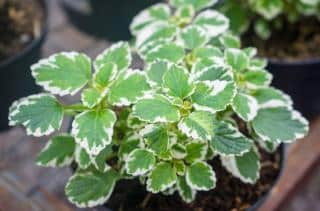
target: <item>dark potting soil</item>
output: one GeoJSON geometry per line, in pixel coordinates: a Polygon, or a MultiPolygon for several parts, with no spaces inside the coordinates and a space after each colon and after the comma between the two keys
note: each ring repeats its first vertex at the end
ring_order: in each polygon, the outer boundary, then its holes
{"type": "Polygon", "coordinates": [[[36,38],[40,37],[43,21],[44,14],[43,9],[41,5],[38,0],[0,0],[0,62],[19,53],[29,44],[36,38]]]}
{"type": "Polygon", "coordinates": [[[305,18],[294,24],[286,23],[283,24],[283,30],[274,30],[272,36],[267,40],[263,40],[258,37],[251,30],[243,36],[243,41],[246,46],[253,46],[257,47],[260,55],[265,57],[270,58],[277,60],[294,61],[299,61],[317,58],[320,59],[320,22],[318,19],[309,17],[311,18],[305,18]]]}
{"type": "Polygon", "coordinates": [[[254,204],[271,189],[279,174],[280,166],[280,151],[278,151],[274,154],[269,154],[265,152],[261,151],[261,169],[259,181],[254,185],[247,184],[243,183],[238,179],[234,177],[223,168],[219,159],[217,157],[210,163],[215,171],[217,179],[216,189],[208,192],[198,192],[196,200],[190,204],[184,203],[180,198],[177,193],[171,196],[166,196],[161,194],[151,195],[147,204],[143,209],[141,206],[147,195],[145,188],[140,184],[138,180],[131,181],[129,180],[125,180],[117,184],[115,191],[106,206],[110,208],[114,211],[173,211],[171,210],[180,211],[209,211],[213,210],[218,211],[243,211],[245,210],[254,204]]]}

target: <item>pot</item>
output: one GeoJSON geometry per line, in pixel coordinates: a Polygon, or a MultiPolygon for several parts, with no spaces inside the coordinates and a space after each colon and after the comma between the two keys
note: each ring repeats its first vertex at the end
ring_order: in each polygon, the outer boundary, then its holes
{"type": "Polygon", "coordinates": [[[8,129],[8,109],[12,102],[17,99],[32,94],[39,92],[40,88],[36,85],[35,86],[34,80],[31,75],[30,66],[36,62],[41,58],[41,48],[43,44],[47,34],[48,30],[48,13],[47,2],[44,0],[39,0],[43,8],[44,14],[44,19],[42,31],[40,36],[32,41],[29,45],[25,47],[23,51],[3,61],[0,61],[0,70],[1,74],[0,81],[0,88],[1,92],[0,99],[1,104],[0,105],[0,130],[8,129]]]}
{"type": "Polygon", "coordinates": [[[316,115],[320,114],[320,59],[312,59],[304,61],[282,61],[274,60],[270,59],[268,69],[274,76],[273,83],[274,86],[282,90],[291,96],[293,100],[295,108],[300,111],[309,119],[313,119],[316,115]]]}
{"type": "MultiPolygon", "coordinates": [[[[134,180],[128,181],[129,180],[124,180],[120,182],[119,183],[114,191],[112,196],[114,197],[113,204],[110,206],[118,206],[114,203],[119,203],[119,198],[116,194],[120,192],[124,192],[127,194],[127,198],[129,198],[136,203],[141,203],[141,198],[143,199],[145,196],[147,192],[146,192],[144,187],[140,185],[139,181],[138,180],[134,180]]],[[[281,144],[279,148],[280,156],[280,164],[279,162],[280,169],[277,177],[273,183],[272,186],[273,187],[276,185],[282,174],[284,169],[284,166],[286,158],[286,148],[284,144],[281,144]]],[[[268,197],[271,192],[272,189],[271,189],[255,203],[249,208],[248,207],[247,211],[256,211],[261,207],[268,197]]],[[[100,206],[96,208],[96,210],[101,211],[111,211],[113,210],[107,206],[109,205],[103,205],[105,206],[100,206]]],[[[72,172],[76,172],[75,171],[77,167],[76,163],[72,163],[71,167],[70,167],[72,172]]]]}
{"type": "Polygon", "coordinates": [[[157,2],[160,2],[160,0],[107,0],[109,1],[101,0],[61,0],[62,7],[63,7],[71,23],[73,24],[82,31],[93,35],[97,37],[106,39],[110,41],[129,40],[131,37],[129,29],[129,26],[134,16],[147,7],[152,5],[157,2]]]}

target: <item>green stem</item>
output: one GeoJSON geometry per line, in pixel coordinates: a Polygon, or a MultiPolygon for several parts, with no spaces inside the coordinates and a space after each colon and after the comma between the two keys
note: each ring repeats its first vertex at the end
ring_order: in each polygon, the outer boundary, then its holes
{"type": "Polygon", "coordinates": [[[67,112],[70,111],[74,111],[72,112],[77,111],[85,111],[89,109],[81,104],[74,104],[72,105],[62,105],[63,109],[67,111],[67,112]]]}

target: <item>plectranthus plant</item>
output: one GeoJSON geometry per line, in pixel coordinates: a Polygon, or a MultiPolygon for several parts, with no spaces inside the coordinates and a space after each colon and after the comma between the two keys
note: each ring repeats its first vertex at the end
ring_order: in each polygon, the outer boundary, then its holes
{"type": "Polygon", "coordinates": [[[293,23],[305,17],[314,17],[320,19],[320,0],[292,0],[288,1],[284,0],[226,0],[222,2],[222,5],[219,10],[225,14],[230,18],[231,24],[231,29],[236,33],[240,34],[245,33],[252,25],[255,32],[260,38],[264,39],[268,39],[272,34],[274,30],[278,30],[282,28],[284,24],[293,23]]]}
{"type": "Polygon", "coordinates": [[[213,6],[215,1],[172,0],[167,4],[158,4],[143,11],[134,19],[131,28],[136,40],[131,48],[127,42],[119,42],[107,49],[94,60],[81,53],[71,52],[58,53],[40,61],[31,67],[33,76],[37,84],[43,87],[44,93],[30,96],[14,102],[10,109],[9,119],[10,125],[23,125],[30,135],[38,136],[53,135],[38,156],[37,164],[47,167],[61,167],[73,164],[74,173],[67,183],[65,190],[68,199],[79,207],[92,207],[106,203],[110,197],[117,183],[123,180],[139,180],[150,194],[161,193],[167,195],[178,193],[186,203],[193,202],[198,191],[209,191],[215,188],[216,182],[225,178],[216,178],[215,167],[210,161],[217,157],[230,173],[245,183],[254,184],[259,178],[260,167],[259,150],[265,150],[273,154],[280,144],[293,142],[305,136],[308,131],[308,123],[293,107],[290,97],[278,90],[269,86],[273,76],[265,69],[267,61],[256,57],[256,48],[242,48],[239,39],[228,31],[229,23],[228,19],[218,12],[206,8],[213,6]],[[64,104],[56,96],[74,95],[81,94],[81,102],[73,104],[64,104]],[[131,65],[132,55],[135,51],[140,55],[144,63],[142,70],[133,70],[131,65]],[[72,120],[71,130],[63,133],[60,129],[64,116],[70,116],[72,120]]]}

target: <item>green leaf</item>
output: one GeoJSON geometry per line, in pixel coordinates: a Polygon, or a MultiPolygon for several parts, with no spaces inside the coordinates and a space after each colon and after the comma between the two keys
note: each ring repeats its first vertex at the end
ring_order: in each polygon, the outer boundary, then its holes
{"type": "Polygon", "coordinates": [[[215,152],[219,153],[219,154],[224,156],[235,155],[241,155],[249,151],[252,146],[253,143],[246,137],[241,133],[239,132],[237,128],[236,128],[230,124],[225,122],[216,122],[214,132],[214,136],[211,141],[211,145],[215,152]]]}
{"type": "Polygon", "coordinates": [[[207,35],[211,38],[215,37],[223,33],[228,30],[229,24],[229,20],[222,14],[214,10],[206,10],[202,12],[195,18],[194,23],[196,25],[201,27],[206,31],[207,35]]]}
{"type": "Polygon", "coordinates": [[[194,86],[191,81],[189,77],[189,73],[188,72],[184,67],[176,65],[173,65],[169,70],[164,73],[163,78],[163,88],[165,92],[169,95],[173,97],[179,97],[180,99],[184,99],[192,94],[194,90],[194,86]]]}
{"type": "Polygon", "coordinates": [[[224,110],[230,103],[231,105],[232,100],[234,97],[236,92],[235,85],[234,83],[230,83],[226,81],[219,81],[217,80],[213,82],[206,81],[208,82],[202,82],[198,83],[195,91],[192,97],[194,104],[193,104],[196,110],[201,110],[210,112],[214,114],[215,113],[224,110]]]}
{"type": "Polygon", "coordinates": [[[166,71],[168,71],[172,64],[166,61],[161,60],[157,60],[149,65],[146,71],[148,79],[149,84],[150,84],[153,86],[160,86],[161,88],[163,81],[163,76],[166,71]]]}
{"type": "Polygon", "coordinates": [[[87,153],[85,149],[81,148],[78,144],[76,147],[75,154],[75,160],[78,165],[80,169],[85,169],[89,167],[91,163],[91,159],[89,154],[87,153]]]}
{"type": "Polygon", "coordinates": [[[220,42],[227,48],[240,48],[241,46],[241,42],[239,37],[237,36],[235,36],[229,33],[224,34],[223,36],[219,37],[220,42]]]}
{"type": "Polygon", "coordinates": [[[177,175],[183,176],[184,174],[185,176],[186,166],[183,160],[178,160],[174,162],[174,167],[177,173],[177,175]]]}
{"type": "Polygon", "coordinates": [[[105,147],[99,154],[95,156],[91,156],[91,161],[95,168],[99,171],[104,172],[108,171],[111,167],[106,163],[107,159],[113,154],[112,145],[109,145],[105,147]]]}
{"type": "Polygon", "coordinates": [[[186,23],[190,23],[193,18],[195,14],[195,10],[193,6],[191,5],[184,5],[177,8],[177,10],[175,12],[175,16],[179,18],[179,21],[181,18],[181,22],[186,23]]]}
{"type": "Polygon", "coordinates": [[[165,96],[161,95],[154,95],[152,96],[148,96],[150,97],[138,101],[133,107],[133,111],[132,115],[140,119],[140,120],[152,123],[161,122],[177,122],[180,118],[180,114],[178,108],[171,103],[165,96]]]}
{"type": "Polygon", "coordinates": [[[171,156],[175,159],[180,159],[178,160],[184,159],[187,154],[185,146],[181,144],[177,143],[175,144],[173,144],[170,150],[171,154],[171,156]]]}
{"type": "Polygon", "coordinates": [[[167,130],[164,127],[156,125],[148,125],[140,131],[140,136],[142,136],[145,141],[145,142],[148,147],[148,149],[152,150],[155,153],[159,155],[160,154],[167,151],[169,147],[169,138],[167,130]]]}
{"type": "Polygon", "coordinates": [[[194,201],[196,195],[196,191],[193,189],[188,185],[184,176],[179,176],[177,182],[177,187],[179,194],[183,200],[187,203],[192,203],[190,202],[194,201]]]}
{"type": "MultiPolygon", "coordinates": [[[[249,58],[253,59],[257,54],[258,51],[257,48],[253,47],[247,47],[243,49],[242,49],[246,54],[249,58]]],[[[250,64],[252,61],[253,60],[250,60],[250,64]]],[[[265,67],[261,67],[262,69],[265,67]]]]}
{"type": "Polygon", "coordinates": [[[258,151],[254,148],[252,147],[250,151],[247,152],[240,156],[222,156],[221,159],[223,166],[234,176],[238,178],[242,181],[246,183],[254,184],[259,179],[260,171],[260,164],[258,151]]]}
{"type": "Polygon", "coordinates": [[[179,35],[178,40],[179,43],[186,48],[191,50],[205,45],[209,40],[209,38],[207,35],[205,30],[198,26],[191,25],[183,29],[179,35]]]}
{"type": "Polygon", "coordinates": [[[210,140],[213,134],[213,116],[211,113],[204,111],[196,111],[192,113],[187,117],[183,118],[181,121],[178,125],[179,130],[189,137],[194,139],[209,140],[210,140]]]}
{"type": "Polygon", "coordinates": [[[118,173],[113,170],[110,170],[104,173],[94,171],[90,172],[78,172],[71,177],[68,182],[65,189],[66,194],[69,200],[77,206],[82,208],[87,207],[92,207],[104,204],[108,200],[112,193],[118,178],[118,173]]]}
{"type": "Polygon", "coordinates": [[[249,67],[249,62],[250,62],[249,58],[246,54],[246,53],[239,49],[230,48],[225,51],[225,58],[227,62],[232,68],[235,71],[243,71],[249,67]]]}
{"type": "Polygon", "coordinates": [[[273,142],[269,140],[264,140],[257,138],[256,140],[261,148],[270,153],[274,153],[278,148],[280,144],[275,142],[273,142]]]}
{"type": "Polygon", "coordinates": [[[202,68],[210,66],[215,63],[213,60],[217,58],[223,58],[223,54],[221,50],[219,48],[211,46],[203,46],[205,47],[200,47],[193,50],[193,56],[198,59],[202,59],[195,64],[195,65],[199,65],[199,63],[209,62],[209,66],[208,64],[200,65],[203,67],[198,69],[204,69],[202,68]]]}
{"type": "Polygon", "coordinates": [[[14,126],[22,124],[26,128],[28,136],[29,135],[39,136],[48,135],[55,131],[55,130],[59,130],[63,119],[64,112],[62,107],[55,97],[49,94],[39,94],[35,95],[32,95],[14,102],[9,110],[9,125],[14,126]]]}
{"type": "Polygon", "coordinates": [[[167,22],[171,14],[170,13],[170,9],[168,5],[163,3],[158,3],[142,11],[136,16],[134,18],[130,26],[130,30],[133,35],[137,35],[140,31],[146,28],[151,24],[158,21],[162,21],[167,22]]]}
{"type": "Polygon", "coordinates": [[[43,87],[46,91],[62,96],[69,94],[74,95],[87,84],[91,77],[91,59],[84,54],[73,52],[64,52],[62,53],[55,54],[46,59],[42,59],[37,63],[31,66],[32,74],[35,79],[37,84],[43,87]]]}
{"type": "Polygon", "coordinates": [[[167,44],[163,44],[156,46],[146,54],[146,58],[147,62],[152,62],[157,60],[161,60],[161,59],[170,61],[176,63],[178,63],[184,58],[185,54],[184,48],[174,43],[165,43],[167,44]]]}
{"type": "Polygon", "coordinates": [[[141,49],[143,49],[148,43],[152,43],[154,41],[161,40],[166,41],[168,42],[173,40],[177,33],[177,27],[174,25],[170,24],[166,22],[155,22],[151,24],[146,28],[140,31],[136,37],[136,41],[135,42],[136,48],[141,49]]]}
{"type": "Polygon", "coordinates": [[[208,147],[206,143],[204,142],[190,142],[192,143],[188,143],[186,146],[187,155],[185,159],[188,163],[192,163],[200,161],[202,161],[205,159],[208,149],[208,147]]]}
{"type": "Polygon", "coordinates": [[[249,71],[245,73],[244,74],[244,79],[248,88],[252,89],[256,89],[261,87],[265,87],[270,85],[272,79],[272,75],[268,72],[264,70],[256,70],[254,71],[249,71]]]}
{"type": "Polygon", "coordinates": [[[174,169],[170,163],[164,162],[162,162],[156,165],[156,166],[151,172],[147,180],[147,189],[149,192],[156,193],[162,192],[171,187],[176,183],[177,178],[175,169],[174,169]]]}
{"type": "Polygon", "coordinates": [[[119,158],[121,158],[121,160],[127,160],[130,153],[135,149],[140,147],[139,145],[141,144],[139,139],[138,138],[134,139],[136,138],[132,139],[125,140],[123,143],[121,143],[118,153],[119,158]]]}
{"type": "Polygon", "coordinates": [[[290,97],[281,91],[274,88],[268,87],[270,88],[262,88],[257,90],[252,94],[258,102],[259,106],[259,108],[264,108],[281,107],[285,107],[292,108],[292,105],[293,103],[290,97]]]}
{"type": "Polygon", "coordinates": [[[130,48],[128,43],[126,42],[119,42],[115,44],[114,44],[109,48],[105,50],[102,54],[98,55],[95,61],[94,62],[94,66],[96,70],[103,68],[103,66],[110,63],[114,63],[117,67],[117,70],[120,71],[126,70],[130,65],[132,60],[130,48]]]}
{"type": "Polygon", "coordinates": [[[254,119],[257,114],[259,107],[257,102],[255,98],[246,94],[241,93],[237,93],[233,100],[232,107],[233,109],[240,118],[247,122],[248,122],[254,119]]]}
{"type": "Polygon", "coordinates": [[[99,86],[104,88],[108,86],[111,81],[114,80],[117,74],[117,65],[116,65],[113,63],[104,63],[106,64],[102,64],[99,68],[94,74],[93,79],[94,77],[94,82],[99,86]]]}
{"type": "Polygon", "coordinates": [[[89,108],[93,108],[95,106],[100,103],[104,96],[105,95],[98,90],[94,88],[88,88],[84,90],[81,95],[81,100],[83,103],[83,105],[89,108]]]}
{"type": "Polygon", "coordinates": [[[111,143],[112,139],[113,131],[113,127],[116,121],[116,116],[114,112],[107,109],[97,110],[86,111],[76,116],[72,124],[72,133],[75,138],[76,142],[81,145],[80,146],[86,150],[88,154],[93,155],[98,155],[105,147],[111,143]]]}
{"type": "Polygon", "coordinates": [[[51,139],[37,157],[37,164],[41,166],[52,167],[61,167],[65,166],[70,165],[73,160],[73,157],[75,149],[75,143],[73,137],[72,137],[68,135],[60,135],[51,139]]]}
{"type": "Polygon", "coordinates": [[[178,8],[185,5],[192,5],[197,11],[201,10],[205,8],[208,8],[212,6],[216,3],[217,3],[217,0],[170,0],[169,3],[173,6],[177,8],[178,8]]]}
{"type": "Polygon", "coordinates": [[[267,67],[267,63],[268,64],[266,59],[262,58],[252,58],[250,61],[249,69],[252,70],[258,70],[265,69],[267,67]]]}
{"type": "Polygon", "coordinates": [[[253,128],[259,137],[265,140],[270,140],[274,142],[281,143],[290,143],[304,137],[308,131],[308,123],[306,119],[301,116],[301,114],[296,111],[289,109],[285,107],[278,107],[276,108],[268,108],[260,109],[256,117],[252,123],[253,128]]]}
{"type": "Polygon", "coordinates": [[[152,170],[155,165],[156,161],[156,159],[153,153],[153,152],[150,151],[146,149],[136,149],[130,153],[127,160],[126,161],[125,168],[127,171],[127,173],[134,176],[138,176],[143,175],[152,170]]]}
{"type": "Polygon", "coordinates": [[[273,19],[281,13],[284,6],[284,2],[281,0],[256,0],[253,5],[257,13],[258,13],[268,20],[272,20],[273,19]]]}
{"type": "Polygon", "coordinates": [[[187,170],[186,175],[186,181],[189,186],[193,189],[201,191],[208,191],[214,188],[215,188],[216,183],[216,179],[215,174],[211,166],[204,162],[196,162],[191,165],[187,170]]]}
{"type": "Polygon", "coordinates": [[[112,85],[110,88],[108,95],[108,100],[112,105],[117,106],[128,106],[136,102],[145,95],[149,93],[150,93],[150,87],[147,81],[147,79],[145,73],[139,70],[134,70],[128,69],[130,70],[124,71],[122,72],[118,78],[112,85]]]}

